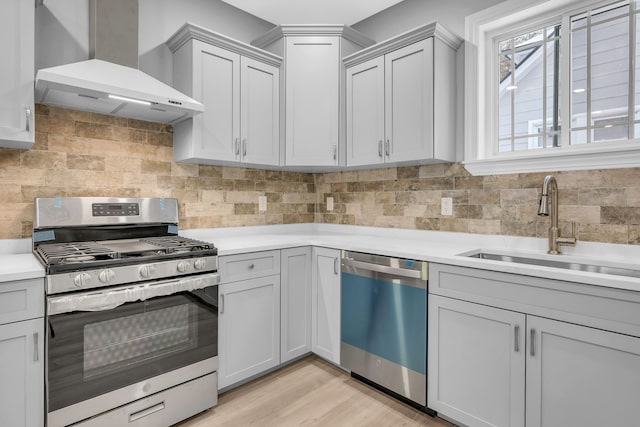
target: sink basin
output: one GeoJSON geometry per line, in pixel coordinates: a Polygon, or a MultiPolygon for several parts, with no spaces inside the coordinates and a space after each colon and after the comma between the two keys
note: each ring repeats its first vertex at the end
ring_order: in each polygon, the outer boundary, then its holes
{"type": "Polygon", "coordinates": [[[585,262],[581,261],[580,262],[574,261],[529,256],[522,254],[509,254],[479,250],[459,255],[475,258],[489,260],[549,267],[578,271],[597,273],[640,278],[640,269],[630,265],[620,266],[607,265],[594,261],[585,262]]]}

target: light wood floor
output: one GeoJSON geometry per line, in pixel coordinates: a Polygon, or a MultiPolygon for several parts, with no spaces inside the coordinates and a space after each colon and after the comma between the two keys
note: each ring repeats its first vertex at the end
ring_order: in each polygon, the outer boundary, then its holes
{"type": "Polygon", "coordinates": [[[243,426],[405,426],[451,427],[453,425],[439,418],[433,418],[351,378],[347,373],[315,356],[309,356],[257,380],[229,391],[219,396],[218,406],[178,424],[179,427],[243,426]]]}

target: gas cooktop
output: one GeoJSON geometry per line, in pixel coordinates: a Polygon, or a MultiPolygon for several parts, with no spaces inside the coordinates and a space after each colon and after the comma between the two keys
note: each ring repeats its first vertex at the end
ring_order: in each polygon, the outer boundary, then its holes
{"type": "Polygon", "coordinates": [[[171,259],[181,259],[217,255],[217,249],[213,244],[179,236],[162,236],[136,239],[126,239],[78,242],[56,243],[41,243],[34,249],[47,269],[47,274],[96,268],[106,266],[114,267],[122,265],[136,264],[142,262],[159,261],[171,259]]]}

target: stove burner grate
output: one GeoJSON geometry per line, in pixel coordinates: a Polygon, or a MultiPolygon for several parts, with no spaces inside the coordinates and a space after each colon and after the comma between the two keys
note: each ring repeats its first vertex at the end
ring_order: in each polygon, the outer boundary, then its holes
{"type": "Polygon", "coordinates": [[[62,243],[42,244],[37,247],[37,252],[48,265],[63,263],[73,263],[89,261],[97,259],[107,259],[117,257],[117,253],[95,242],[75,242],[71,243],[62,243]]]}
{"type": "Polygon", "coordinates": [[[143,238],[141,241],[164,248],[164,253],[185,252],[190,251],[209,250],[215,247],[211,244],[193,239],[176,236],[164,236],[160,237],[143,238]]]}
{"type": "Polygon", "coordinates": [[[95,241],[64,243],[47,243],[38,245],[36,251],[47,266],[91,263],[97,261],[111,261],[116,262],[120,259],[147,258],[161,258],[167,256],[176,256],[189,253],[194,254],[200,252],[208,254],[217,254],[217,250],[213,244],[179,236],[162,236],[136,239],[129,239],[102,241],[95,241]]]}

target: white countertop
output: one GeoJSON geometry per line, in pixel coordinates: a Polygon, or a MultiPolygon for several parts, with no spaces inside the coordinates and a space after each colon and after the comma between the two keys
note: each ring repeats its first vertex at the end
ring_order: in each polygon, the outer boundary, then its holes
{"type": "Polygon", "coordinates": [[[0,286],[4,282],[37,278],[44,277],[45,272],[43,267],[36,257],[29,253],[20,253],[16,254],[0,254],[0,286]]]}
{"type": "MultiPolygon", "coordinates": [[[[536,238],[402,229],[309,223],[303,224],[181,230],[180,235],[214,243],[218,249],[221,256],[234,254],[303,246],[318,246],[355,251],[374,253],[391,256],[547,278],[636,291],[640,291],[640,279],[622,276],[595,273],[532,265],[471,258],[460,254],[480,249],[511,254],[528,254],[535,257],[572,262],[590,263],[595,260],[614,266],[640,269],[640,246],[586,242],[580,242],[574,247],[562,247],[564,255],[546,255],[547,239],[536,238]]],[[[40,263],[31,253],[31,239],[17,239],[13,240],[0,240],[0,282],[44,277],[44,270],[40,263]]]]}
{"type": "Polygon", "coordinates": [[[521,237],[370,227],[326,224],[292,224],[285,225],[184,230],[179,234],[189,237],[211,242],[215,244],[221,256],[233,254],[311,245],[386,255],[504,272],[636,291],[640,291],[640,279],[629,277],[570,270],[557,268],[472,258],[460,254],[480,249],[515,254],[522,254],[536,257],[569,262],[588,263],[598,262],[614,266],[640,269],[640,246],[586,242],[580,242],[574,247],[562,247],[564,255],[546,255],[548,239],[521,237]]]}

